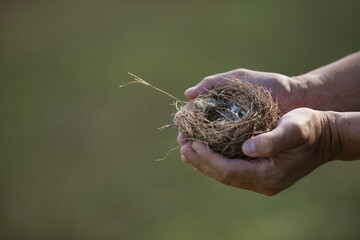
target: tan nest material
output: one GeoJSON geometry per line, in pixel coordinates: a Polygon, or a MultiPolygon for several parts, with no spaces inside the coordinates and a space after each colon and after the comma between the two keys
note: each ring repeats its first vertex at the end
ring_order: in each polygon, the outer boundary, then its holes
{"type": "Polygon", "coordinates": [[[216,152],[228,158],[247,158],[244,154],[241,149],[243,142],[252,137],[259,134],[270,131],[275,128],[276,123],[280,116],[280,112],[269,91],[262,86],[251,84],[241,79],[233,79],[223,86],[218,86],[204,94],[200,95],[183,106],[178,108],[174,118],[174,124],[176,129],[186,135],[189,142],[199,140],[205,143],[216,152]]]}

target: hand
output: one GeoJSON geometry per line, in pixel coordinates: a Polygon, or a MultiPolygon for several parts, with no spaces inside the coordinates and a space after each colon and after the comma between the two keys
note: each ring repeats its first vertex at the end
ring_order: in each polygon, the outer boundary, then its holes
{"type": "Polygon", "coordinates": [[[242,149],[245,154],[255,158],[254,160],[228,159],[217,153],[212,150],[203,143],[198,141],[191,143],[185,143],[184,135],[180,134],[178,140],[182,146],[180,150],[183,161],[192,165],[196,170],[225,184],[235,187],[250,190],[270,196],[274,195],[287,188],[322,164],[334,159],[337,155],[339,140],[336,129],[334,129],[333,117],[331,112],[322,112],[313,110],[306,108],[298,108],[286,114],[280,119],[276,128],[270,132],[258,135],[248,140],[243,144],[242,149]]]}
{"type": "Polygon", "coordinates": [[[196,98],[200,93],[204,93],[209,90],[213,88],[217,85],[223,85],[227,83],[227,79],[237,78],[241,78],[253,84],[258,84],[263,86],[271,91],[272,96],[275,101],[278,101],[279,107],[282,113],[285,113],[293,109],[304,106],[305,95],[306,91],[303,90],[304,85],[300,83],[303,82],[298,78],[291,78],[281,74],[276,73],[272,73],[253,71],[245,69],[237,69],[235,70],[218,74],[204,78],[199,84],[185,91],[185,96],[190,99],[196,98]]]}

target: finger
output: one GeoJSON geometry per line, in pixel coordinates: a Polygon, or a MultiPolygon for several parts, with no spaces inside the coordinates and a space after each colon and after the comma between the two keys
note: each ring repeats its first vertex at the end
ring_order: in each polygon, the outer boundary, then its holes
{"type": "Polygon", "coordinates": [[[244,72],[237,70],[233,70],[228,72],[214,75],[206,77],[197,85],[188,89],[185,91],[185,95],[188,99],[192,99],[196,98],[199,94],[205,93],[209,90],[213,89],[216,86],[221,86],[227,83],[229,79],[242,77],[243,73],[244,72]]]}
{"type": "Polygon", "coordinates": [[[218,177],[216,171],[215,171],[205,163],[203,162],[199,156],[194,150],[191,145],[192,144],[185,144],[180,150],[180,151],[182,155],[182,159],[183,161],[192,165],[193,165],[194,169],[201,172],[206,175],[212,178],[217,179],[218,179],[218,177]]]}
{"type": "Polygon", "coordinates": [[[299,125],[291,121],[288,123],[286,117],[280,121],[278,125],[274,130],[267,133],[261,134],[252,138],[248,139],[242,146],[242,150],[247,156],[254,157],[271,157],[276,155],[281,152],[297,147],[302,145],[306,140],[299,125]]]}
{"type": "Polygon", "coordinates": [[[236,173],[237,176],[243,179],[250,179],[255,178],[258,174],[259,168],[255,162],[238,159],[228,159],[220,154],[216,153],[205,144],[196,140],[192,145],[197,154],[200,156],[201,160],[213,169],[220,173],[224,176],[232,175],[232,173],[236,173]]]}
{"type": "Polygon", "coordinates": [[[187,139],[185,134],[180,132],[178,135],[177,140],[179,144],[180,145],[182,146],[187,143],[187,139]]]}

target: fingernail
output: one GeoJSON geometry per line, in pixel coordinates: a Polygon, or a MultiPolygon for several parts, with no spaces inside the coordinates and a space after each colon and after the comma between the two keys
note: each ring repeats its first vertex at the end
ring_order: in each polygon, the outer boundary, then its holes
{"type": "Polygon", "coordinates": [[[199,147],[200,142],[198,141],[194,141],[192,144],[192,145],[193,148],[196,152],[199,147]]]}
{"type": "Polygon", "coordinates": [[[193,87],[187,89],[185,92],[192,91],[197,88],[195,87],[197,86],[193,86],[193,87]]]}
{"type": "Polygon", "coordinates": [[[181,159],[183,162],[187,162],[189,160],[183,155],[181,155],[181,159]]]}
{"type": "Polygon", "coordinates": [[[183,156],[185,152],[184,147],[181,147],[180,150],[181,156],[183,156]]]}
{"type": "Polygon", "coordinates": [[[247,141],[249,142],[245,142],[243,146],[243,152],[248,156],[252,157],[256,157],[256,149],[254,141],[247,141]]]}

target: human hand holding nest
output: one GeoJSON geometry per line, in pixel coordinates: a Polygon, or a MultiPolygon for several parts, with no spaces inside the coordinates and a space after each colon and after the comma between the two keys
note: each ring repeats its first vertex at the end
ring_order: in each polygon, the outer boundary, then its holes
{"type": "Polygon", "coordinates": [[[301,77],[292,78],[276,73],[259,72],[242,69],[235,70],[227,73],[211,76],[206,78],[196,86],[187,90],[184,95],[191,100],[200,94],[204,93],[216,86],[225,85],[230,77],[241,78],[251,83],[259,84],[270,90],[273,98],[277,100],[280,110],[284,114],[274,130],[252,137],[243,143],[242,150],[244,154],[255,159],[250,160],[238,159],[229,159],[215,152],[205,144],[199,141],[187,143],[185,134],[179,133],[178,142],[182,146],[180,150],[182,160],[194,166],[194,169],[227,185],[239,188],[255,191],[269,196],[274,195],[287,188],[322,164],[335,159],[350,160],[359,159],[360,151],[358,147],[360,143],[360,137],[358,133],[360,129],[360,113],[323,112],[310,109],[347,111],[352,109],[358,111],[360,107],[360,101],[353,98],[358,99],[358,93],[360,89],[356,76],[360,76],[360,52],[334,64],[321,68],[301,77]],[[334,76],[340,72],[336,67],[345,71],[342,75],[342,80],[347,83],[340,86],[334,82],[338,79],[334,76]],[[329,101],[341,94],[343,101],[329,101]],[[343,68],[344,64],[348,68],[343,68]]]}
{"type": "MultiPolygon", "coordinates": [[[[305,156],[299,153],[300,149],[312,152],[314,147],[321,137],[319,135],[324,135],[320,122],[312,124],[318,113],[309,109],[302,109],[284,115],[278,125],[273,131],[259,135],[248,140],[243,144],[242,150],[247,156],[255,158],[249,161],[241,159],[228,159],[215,152],[202,142],[196,141],[191,144],[187,143],[185,134],[180,133],[178,139],[179,144],[182,145],[181,152],[183,161],[193,165],[195,169],[227,185],[250,190],[268,195],[273,195],[288,187],[322,163],[320,155],[317,163],[309,161],[307,165],[303,163],[305,156]],[[312,133],[316,129],[321,134],[309,136],[305,135],[312,133]],[[305,132],[301,130],[306,128],[309,130],[305,132]],[[297,120],[302,117],[302,121],[297,120]],[[303,168],[298,168],[299,164],[303,168]]],[[[204,93],[216,86],[227,84],[227,79],[234,78],[243,78],[244,80],[254,84],[259,84],[270,90],[273,98],[277,100],[282,113],[286,113],[297,107],[302,105],[300,98],[295,97],[294,91],[299,91],[295,80],[287,76],[275,73],[258,72],[244,69],[238,69],[230,72],[207,77],[196,86],[187,90],[184,95],[190,99],[196,98],[200,94],[204,93]]]]}
{"type": "Polygon", "coordinates": [[[247,82],[254,84],[260,85],[271,91],[272,98],[277,101],[280,109],[283,114],[293,109],[300,107],[305,106],[303,102],[303,87],[299,80],[294,78],[289,77],[281,74],[275,73],[263,72],[255,71],[244,69],[237,69],[232,71],[231,71],[206,77],[197,85],[185,91],[185,96],[189,99],[194,99],[200,94],[206,93],[207,91],[212,89],[216,86],[226,85],[229,79],[243,79],[247,82]]]}
{"type": "Polygon", "coordinates": [[[195,169],[227,185],[239,188],[251,190],[260,193],[271,196],[287,188],[319,166],[324,163],[331,160],[333,144],[337,144],[337,141],[329,142],[330,131],[331,127],[330,114],[312,110],[307,108],[298,108],[284,115],[278,123],[277,127],[273,131],[256,136],[250,139],[243,144],[243,151],[246,155],[256,158],[251,160],[233,159],[228,159],[215,152],[202,142],[196,141],[191,144],[185,144],[183,133],[179,136],[178,141],[182,145],[181,152],[183,161],[193,165],[195,169]]]}

